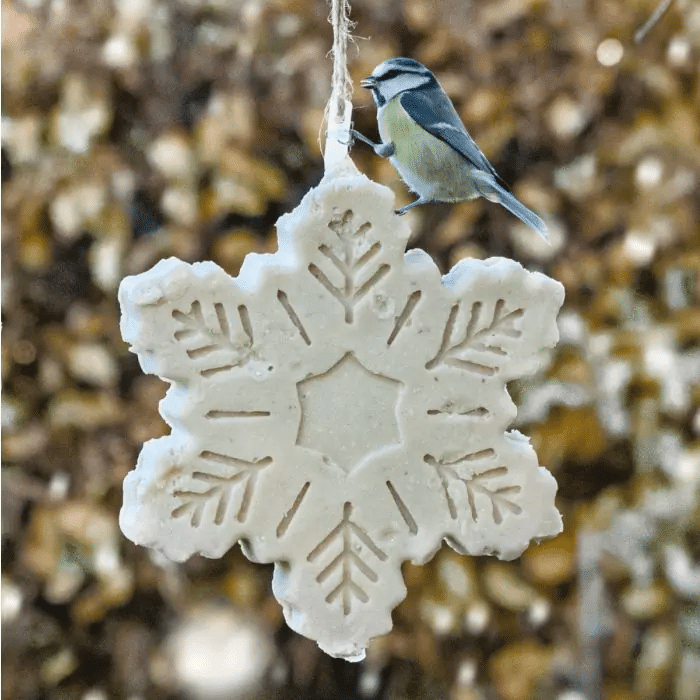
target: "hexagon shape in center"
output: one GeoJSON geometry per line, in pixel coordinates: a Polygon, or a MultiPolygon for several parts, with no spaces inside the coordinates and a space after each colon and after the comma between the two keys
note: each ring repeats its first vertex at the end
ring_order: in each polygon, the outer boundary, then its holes
{"type": "Polygon", "coordinates": [[[338,362],[325,372],[296,383],[301,407],[301,417],[296,444],[319,452],[348,474],[373,453],[389,446],[399,444],[401,439],[396,413],[401,382],[381,374],[374,373],[363,366],[352,353],[348,352],[338,362]]]}

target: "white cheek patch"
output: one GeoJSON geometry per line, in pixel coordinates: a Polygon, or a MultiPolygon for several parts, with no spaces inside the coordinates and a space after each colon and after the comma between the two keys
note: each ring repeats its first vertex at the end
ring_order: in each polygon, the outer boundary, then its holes
{"type": "Polygon", "coordinates": [[[414,88],[416,85],[416,80],[415,76],[405,74],[401,74],[385,82],[385,84],[391,93],[396,94],[405,90],[414,88]]]}

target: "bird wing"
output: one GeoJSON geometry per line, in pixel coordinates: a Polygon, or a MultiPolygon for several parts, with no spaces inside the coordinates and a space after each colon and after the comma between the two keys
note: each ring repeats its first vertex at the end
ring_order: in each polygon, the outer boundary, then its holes
{"type": "Polygon", "coordinates": [[[494,176],[499,181],[503,182],[492,166],[462,125],[461,121],[449,98],[442,89],[437,88],[425,91],[407,91],[400,95],[400,104],[407,113],[416,123],[433,136],[444,142],[460,154],[477,169],[484,171],[494,176]]]}

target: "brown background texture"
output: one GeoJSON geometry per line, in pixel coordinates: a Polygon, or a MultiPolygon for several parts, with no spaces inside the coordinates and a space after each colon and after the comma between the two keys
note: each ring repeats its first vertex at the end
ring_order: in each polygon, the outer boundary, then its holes
{"type": "MultiPolygon", "coordinates": [[[[246,252],[275,250],[275,219],[293,208],[323,174],[318,138],[330,81],[328,8],[317,0],[3,0],[2,97],[2,697],[7,700],[154,700],[196,698],[534,700],[698,700],[700,684],[700,3],[675,0],[639,44],[633,35],[654,10],[656,0],[356,0],[352,6],[356,40],[349,48],[357,129],[376,139],[375,110],[358,80],[391,55],[413,56],[434,70],[475,139],[519,198],[548,220],[553,246],[543,245],[504,209],[484,201],[422,207],[409,215],[416,239],[446,272],[460,258],[506,255],[562,281],[566,289],[559,344],[546,371],[510,387],[521,410],[516,427],[531,436],[542,463],[556,476],[565,532],[510,563],[457,556],[445,547],[428,566],[405,566],[408,596],[394,613],[395,631],[376,641],[362,665],[333,661],[287,629],[270,590],[271,567],[253,565],[235,548],[219,561],[194,558],[182,566],[170,565],[124,539],[117,526],[122,484],[144,441],[167,432],[156,407],[167,386],[144,373],[120,337],[116,290],[123,275],[140,273],[165,256],[214,261],[235,276],[246,252]]],[[[395,189],[399,205],[411,200],[390,164],[358,144],[351,155],[362,172],[395,189]]]]}

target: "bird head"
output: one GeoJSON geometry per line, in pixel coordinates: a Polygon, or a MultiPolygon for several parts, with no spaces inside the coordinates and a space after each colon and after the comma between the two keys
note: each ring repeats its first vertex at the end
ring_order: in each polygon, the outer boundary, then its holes
{"type": "Polygon", "coordinates": [[[436,82],[434,75],[425,66],[413,59],[400,57],[396,57],[387,60],[377,66],[371,75],[360,81],[361,86],[370,90],[378,107],[384,104],[403,92],[423,87],[436,82]]]}

